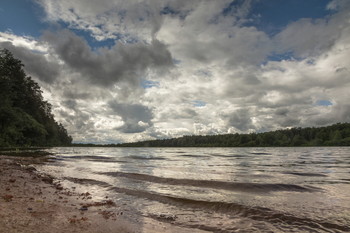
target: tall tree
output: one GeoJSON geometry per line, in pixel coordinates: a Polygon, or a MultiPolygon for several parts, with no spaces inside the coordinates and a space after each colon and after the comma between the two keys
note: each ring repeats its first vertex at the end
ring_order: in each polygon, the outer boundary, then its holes
{"type": "Polygon", "coordinates": [[[67,145],[71,144],[72,139],[67,133],[66,129],[55,121],[51,111],[51,105],[43,99],[42,92],[39,85],[30,77],[26,75],[23,69],[23,65],[20,60],[16,59],[9,50],[1,49],[0,52],[0,146],[54,146],[67,145]]]}

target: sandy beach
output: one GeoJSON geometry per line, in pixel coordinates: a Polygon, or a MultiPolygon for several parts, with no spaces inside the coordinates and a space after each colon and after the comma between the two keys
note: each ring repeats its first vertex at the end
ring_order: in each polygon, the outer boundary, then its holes
{"type": "Polygon", "coordinates": [[[25,157],[0,156],[0,232],[6,232],[10,233],[19,232],[28,233],[83,232],[87,233],[132,232],[202,232],[195,229],[185,229],[180,227],[174,226],[169,223],[156,221],[148,218],[133,220],[132,215],[124,212],[120,206],[112,201],[107,197],[103,200],[96,201],[92,195],[87,191],[83,193],[77,193],[62,186],[59,181],[45,174],[41,174],[30,164],[39,163],[41,158],[25,157]]]}

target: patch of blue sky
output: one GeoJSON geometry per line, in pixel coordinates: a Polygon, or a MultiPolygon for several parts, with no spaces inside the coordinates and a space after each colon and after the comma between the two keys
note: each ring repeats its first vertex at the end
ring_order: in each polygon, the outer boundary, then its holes
{"type": "Polygon", "coordinates": [[[239,8],[244,4],[245,0],[234,0],[232,1],[223,9],[221,13],[223,14],[221,15],[227,16],[234,13],[239,8]]]}
{"type": "Polygon", "coordinates": [[[267,58],[268,61],[274,61],[291,60],[300,60],[296,57],[295,57],[292,51],[288,51],[290,52],[280,53],[276,53],[270,54],[267,58]]]}
{"type": "Polygon", "coordinates": [[[315,59],[311,58],[308,58],[306,61],[307,64],[310,65],[315,65],[316,63],[315,59]]]}
{"type": "Polygon", "coordinates": [[[160,85],[161,84],[157,81],[146,80],[142,80],[141,83],[141,87],[145,89],[156,87],[159,87],[160,85]]]}
{"type": "Polygon", "coordinates": [[[207,77],[212,77],[212,72],[208,70],[202,69],[200,69],[196,71],[196,74],[200,76],[207,77]]]}
{"type": "Polygon", "coordinates": [[[121,38],[123,38],[122,41],[128,44],[133,44],[138,43],[142,40],[140,40],[134,37],[130,37],[129,35],[125,35],[119,34],[118,38],[117,39],[117,40],[121,40],[121,38]]]}
{"type": "Polygon", "coordinates": [[[63,28],[69,28],[69,30],[73,32],[77,35],[85,39],[86,41],[93,50],[98,48],[105,47],[109,48],[113,47],[116,43],[116,42],[121,35],[115,35],[118,37],[115,39],[110,39],[98,40],[95,38],[93,36],[90,31],[78,29],[71,28],[68,24],[64,22],[60,22],[60,24],[62,27],[63,28]]]}
{"type": "Polygon", "coordinates": [[[175,10],[169,7],[170,6],[165,6],[160,12],[161,14],[166,15],[176,15],[180,13],[180,11],[175,10]]]}
{"type": "Polygon", "coordinates": [[[333,104],[331,101],[327,100],[318,100],[317,102],[316,100],[316,105],[319,106],[332,106],[333,104]]]}
{"type": "Polygon", "coordinates": [[[194,107],[202,107],[206,106],[207,103],[203,101],[199,100],[196,100],[192,101],[194,107]]]}
{"type": "MultiPolygon", "coordinates": [[[[328,15],[332,13],[332,11],[328,10],[327,5],[332,1],[330,0],[264,0],[253,0],[249,14],[247,17],[249,20],[243,26],[253,26],[266,33],[271,36],[272,36],[278,33],[289,24],[298,20],[302,18],[309,18],[313,19],[324,18],[328,15]]],[[[227,15],[232,13],[238,8],[244,4],[245,0],[235,0],[230,3],[227,7],[223,9],[222,14],[227,15]]]]}
{"type": "Polygon", "coordinates": [[[181,63],[183,61],[173,58],[173,64],[177,65],[181,63]]]}
{"type": "Polygon", "coordinates": [[[48,26],[42,19],[45,14],[42,8],[32,1],[26,0],[1,0],[0,7],[0,31],[4,32],[6,31],[10,31],[15,34],[20,36],[24,35],[27,36],[37,37],[41,36],[43,30],[45,30],[48,26]]]}
{"type": "Polygon", "coordinates": [[[160,12],[160,14],[164,15],[177,16],[181,19],[185,19],[189,12],[190,11],[182,11],[176,10],[168,6],[165,6],[160,12]]]}

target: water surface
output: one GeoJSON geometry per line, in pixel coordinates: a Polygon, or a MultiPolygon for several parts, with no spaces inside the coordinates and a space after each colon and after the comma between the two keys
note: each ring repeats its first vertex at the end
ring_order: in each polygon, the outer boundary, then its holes
{"type": "Polygon", "coordinates": [[[135,215],[162,221],[187,228],[193,228],[217,232],[350,232],[350,147],[334,147],[330,148],[54,148],[49,151],[55,154],[43,165],[38,168],[61,179],[67,187],[76,187],[80,191],[92,193],[95,198],[110,197],[135,215]],[[177,216],[170,219],[158,217],[160,216],[177,216]]]}

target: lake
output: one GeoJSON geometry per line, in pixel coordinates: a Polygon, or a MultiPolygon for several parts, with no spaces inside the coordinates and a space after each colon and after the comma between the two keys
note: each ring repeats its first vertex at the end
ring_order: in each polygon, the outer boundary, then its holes
{"type": "Polygon", "coordinates": [[[148,218],[158,221],[166,221],[181,227],[206,230],[210,232],[350,232],[350,147],[323,147],[321,148],[54,148],[49,150],[53,154],[47,162],[38,166],[38,170],[48,173],[61,180],[64,186],[83,192],[89,191],[95,199],[102,199],[107,196],[136,217],[148,218]]]}

